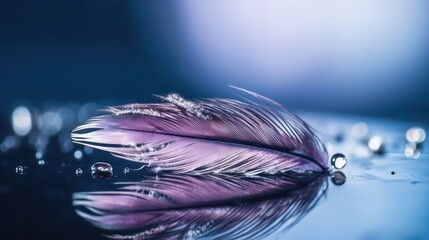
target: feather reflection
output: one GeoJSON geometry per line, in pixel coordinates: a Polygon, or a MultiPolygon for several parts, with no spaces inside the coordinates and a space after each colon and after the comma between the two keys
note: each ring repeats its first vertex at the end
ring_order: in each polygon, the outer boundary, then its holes
{"type": "Polygon", "coordinates": [[[89,221],[95,226],[106,230],[106,236],[115,239],[248,239],[261,239],[276,235],[289,229],[308,213],[325,193],[327,186],[325,176],[278,176],[243,178],[243,177],[219,175],[215,176],[197,176],[183,175],[177,176],[150,177],[142,182],[126,182],[116,183],[114,191],[99,191],[74,193],[73,202],[78,215],[89,221]]]}

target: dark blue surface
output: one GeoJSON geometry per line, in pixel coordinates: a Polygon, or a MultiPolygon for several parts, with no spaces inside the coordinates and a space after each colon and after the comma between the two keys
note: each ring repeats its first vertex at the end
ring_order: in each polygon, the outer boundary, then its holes
{"type": "MultiPolygon", "coordinates": [[[[199,9],[178,2],[140,1],[85,0],[47,1],[12,0],[0,2],[0,143],[14,134],[10,120],[13,110],[20,105],[28,106],[34,115],[70,104],[76,104],[78,110],[86,102],[95,102],[100,106],[152,101],[152,94],[177,92],[187,97],[234,97],[226,84],[233,84],[263,94],[293,109],[351,114],[354,123],[370,116],[384,118],[376,127],[385,126],[394,119],[406,120],[405,128],[395,124],[385,131],[398,133],[401,141],[406,128],[417,124],[425,126],[429,118],[429,100],[427,96],[429,87],[429,43],[427,30],[416,30],[418,37],[410,37],[413,41],[396,42],[392,49],[406,49],[416,43],[415,52],[406,52],[412,72],[402,64],[397,64],[395,71],[385,68],[378,79],[352,76],[348,79],[326,79],[325,60],[293,81],[290,76],[277,76],[277,84],[268,74],[256,77],[248,76],[259,70],[258,64],[245,75],[242,70],[248,57],[232,51],[239,60],[229,65],[229,53],[208,43],[194,46],[201,29],[211,33],[210,22],[186,15],[199,9]],[[226,62],[217,66],[204,65],[200,55],[226,62]],[[191,28],[189,23],[200,23],[200,28],[191,28]],[[370,98],[375,100],[371,102],[365,100],[370,98]]],[[[75,215],[71,200],[72,193],[110,183],[114,178],[105,182],[93,181],[88,170],[94,161],[109,161],[118,175],[128,165],[106,154],[95,152],[78,161],[73,157],[73,151],[63,153],[55,135],[46,150],[46,166],[37,166],[34,146],[29,146],[27,137],[22,138],[21,146],[4,152],[0,151],[0,231],[3,239],[101,239],[101,232],[75,215]],[[29,174],[17,175],[14,170],[18,165],[29,166],[29,174]],[[78,178],[74,172],[80,166],[85,174],[78,178]]],[[[323,238],[332,237],[335,232],[329,223],[345,220],[346,214],[328,214],[336,211],[334,204],[355,199],[346,197],[364,188],[354,181],[344,196],[335,188],[332,195],[338,201],[330,201],[291,231],[292,238],[312,238],[318,234],[323,238]],[[306,227],[313,226],[315,221],[323,221],[319,231],[307,231],[306,227]]],[[[341,233],[353,232],[355,239],[392,239],[388,232],[404,233],[395,235],[398,239],[424,239],[429,236],[423,227],[429,215],[427,207],[411,209],[405,219],[416,223],[407,227],[399,220],[387,228],[368,229],[360,235],[356,233],[366,221],[361,219],[354,229],[352,224],[343,225],[341,233]]],[[[388,185],[383,181],[371,185],[365,196],[379,194],[394,198],[427,200],[427,173],[417,171],[411,166],[406,174],[417,174],[422,184],[409,188],[410,177],[401,174],[402,161],[394,170],[406,181],[388,185]],[[395,193],[398,188],[406,189],[395,193]]],[[[375,66],[385,59],[371,56],[384,55],[369,47],[357,52],[364,54],[363,61],[375,66]]],[[[404,10],[405,18],[422,15],[419,9],[427,9],[426,1],[417,1],[414,10],[404,10]]],[[[235,24],[228,24],[215,40],[234,39],[235,24]]],[[[220,5],[208,19],[215,23],[224,16],[222,11],[230,8],[220,5]]],[[[408,28],[387,14],[388,26],[399,30],[408,28]]],[[[381,216],[376,223],[381,225],[396,215],[365,214],[370,219],[381,216]]],[[[352,164],[348,174],[362,176],[360,164],[352,164]]],[[[426,19],[415,19],[416,29],[428,29],[426,19]]],[[[362,4],[361,11],[376,9],[375,15],[384,16],[385,11],[362,4]]],[[[258,33],[262,29],[250,22],[246,27],[246,31],[258,33]]],[[[403,208],[404,203],[398,199],[390,204],[391,208],[403,208]]],[[[362,35],[371,34],[371,25],[363,25],[362,35]]],[[[381,37],[381,45],[389,45],[391,36],[381,37]]],[[[328,121],[341,125],[342,118],[333,117],[328,121]]],[[[283,22],[293,23],[285,9],[283,22]]],[[[238,42],[244,46],[253,40],[243,38],[238,42]]],[[[353,208],[355,204],[341,204],[340,208],[353,208]]],[[[386,173],[376,167],[375,177],[386,173]]],[[[332,45],[342,44],[341,39],[333,39],[332,45]]],[[[388,200],[378,198],[378,207],[388,200]]],[[[241,10],[231,14],[240,19],[241,10]]],[[[360,41],[349,49],[359,49],[360,41]]],[[[341,54],[327,51],[329,57],[341,54]]],[[[308,33],[317,33],[317,29],[309,28],[308,33]]],[[[338,9],[332,9],[326,13],[337,13],[338,9]]],[[[66,135],[72,128],[63,128],[66,135]]],[[[396,2],[389,6],[402,7],[396,2]]],[[[428,161],[427,155],[418,160],[428,161]]],[[[255,53],[258,60],[265,57],[255,53]]],[[[75,115],[74,126],[79,123],[75,115]]],[[[398,215],[408,213],[404,209],[398,215]]],[[[349,149],[351,145],[337,150],[349,149]]],[[[271,36],[275,39],[286,36],[271,36]]],[[[387,173],[392,172],[390,164],[387,173]]],[[[267,12],[271,11],[267,2],[267,12]]],[[[361,22],[357,20],[356,29],[361,22]]]]}

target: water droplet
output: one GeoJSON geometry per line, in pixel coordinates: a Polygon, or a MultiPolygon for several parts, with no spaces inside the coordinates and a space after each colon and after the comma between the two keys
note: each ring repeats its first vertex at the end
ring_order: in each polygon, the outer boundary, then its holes
{"type": "Polygon", "coordinates": [[[424,141],[426,137],[426,133],[424,129],[417,127],[411,127],[413,128],[409,128],[406,133],[406,137],[407,141],[418,144],[423,142],[424,141]]]}
{"type": "Polygon", "coordinates": [[[404,150],[404,155],[407,157],[411,158],[416,150],[417,148],[416,144],[411,142],[409,143],[407,143],[404,150]]]}
{"type": "Polygon", "coordinates": [[[419,158],[421,154],[419,149],[418,148],[417,144],[412,142],[410,142],[406,144],[404,151],[404,155],[408,158],[412,158],[417,159],[419,158]]]}
{"type": "Polygon", "coordinates": [[[15,170],[16,173],[22,175],[26,173],[24,167],[22,166],[17,166],[15,170]]]}
{"type": "Polygon", "coordinates": [[[36,151],[35,158],[37,159],[41,159],[43,156],[43,152],[39,151],[37,153],[36,151]]]}
{"type": "Polygon", "coordinates": [[[42,159],[41,159],[38,161],[38,165],[42,166],[45,165],[45,161],[42,159]]]}
{"type": "Polygon", "coordinates": [[[354,124],[351,131],[352,132],[352,136],[356,138],[357,139],[361,139],[365,137],[368,133],[369,128],[368,127],[367,123],[363,122],[359,122],[355,124],[354,124]]]}
{"type": "Polygon", "coordinates": [[[187,100],[183,98],[178,94],[173,93],[175,94],[170,94],[165,97],[164,99],[171,103],[172,103],[184,109],[188,112],[199,118],[206,120],[211,119],[211,117],[201,105],[196,103],[192,101],[187,100]]]}
{"type": "Polygon", "coordinates": [[[19,142],[17,138],[13,136],[7,136],[4,140],[0,145],[0,149],[2,152],[6,152],[11,149],[17,147],[19,144],[19,142]]]}
{"type": "Polygon", "coordinates": [[[109,179],[113,174],[113,169],[111,165],[107,163],[103,162],[97,162],[91,166],[91,173],[94,179],[109,179]]]}
{"type": "Polygon", "coordinates": [[[74,157],[79,160],[83,157],[83,154],[81,150],[76,150],[74,153],[74,157]]]}
{"type": "Polygon", "coordinates": [[[416,149],[411,157],[414,159],[416,159],[420,158],[421,154],[420,150],[416,149]]]}
{"type": "Polygon", "coordinates": [[[45,136],[51,136],[55,135],[61,130],[63,121],[60,115],[53,111],[49,111],[40,115],[38,119],[38,126],[40,133],[41,133],[45,136]]]}
{"type": "Polygon", "coordinates": [[[84,151],[87,155],[88,153],[88,155],[93,153],[93,148],[86,146],[84,147],[84,151]]]}
{"type": "Polygon", "coordinates": [[[344,154],[340,153],[336,153],[338,154],[334,154],[331,159],[331,166],[332,166],[337,169],[341,169],[345,167],[347,163],[347,158],[344,154]]]}
{"type": "Polygon", "coordinates": [[[143,169],[144,167],[145,169],[145,165],[142,166],[138,168],[134,169],[127,167],[124,168],[123,173],[126,174],[127,174],[132,171],[138,171],[143,169]]]}
{"type": "Polygon", "coordinates": [[[340,171],[336,171],[336,173],[335,171],[331,177],[331,180],[333,184],[339,186],[343,185],[346,181],[346,177],[345,174],[340,171]]]}
{"type": "Polygon", "coordinates": [[[152,190],[148,190],[150,191],[146,194],[151,197],[155,197],[156,195],[156,193],[152,190]]]}
{"type": "Polygon", "coordinates": [[[84,173],[83,172],[81,168],[79,168],[75,170],[75,174],[78,176],[80,176],[84,173]]]}
{"type": "Polygon", "coordinates": [[[383,140],[381,136],[376,135],[372,137],[371,138],[368,143],[368,148],[375,154],[379,154],[379,155],[384,153],[384,145],[383,140]]]}
{"type": "Polygon", "coordinates": [[[163,169],[159,166],[158,166],[154,168],[153,169],[155,173],[158,173],[163,169]]]}
{"type": "Polygon", "coordinates": [[[38,151],[44,151],[44,149],[46,149],[50,141],[48,137],[43,135],[37,135],[35,138],[35,140],[34,145],[37,150],[38,148],[38,151]]]}
{"type": "Polygon", "coordinates": [[[28,134],[31,131],[32,127],[32,120],[30,111],[26,107],[22,106],[18,106],[13,112],[12,117],[12,123],[13,129],[16,134],[20,136],[24,136],[28,134]]]}

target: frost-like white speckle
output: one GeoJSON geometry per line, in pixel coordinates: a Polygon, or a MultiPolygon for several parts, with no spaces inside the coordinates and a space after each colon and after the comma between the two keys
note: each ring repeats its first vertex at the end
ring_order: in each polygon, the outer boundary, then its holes
{"type": "Polygon", "coordinates": [[[124,109],[120,109],[113,107],[106,108],[108,109],[106,110],[117,116],[119,115],[130,114],[138,114],[142,115],[158,117],[162,117],[163,116],[162,113],[159,112],[150,108],[136,108],[132,106],[131,106],[124,109]]]}
{"type": "Polygon", "coordinates": [[[194,227],[188,230],[186,234],[186,239],[195,239],[199,237],[205,232],[213,225],[214,221],[212,220],[208,222],[199,226],[194,227]]]}
{"type": "Polygon", "coordinates": [[[188,112],[199,118],[204,119],[209,119],[211,118],[209,114],[207,114],[207,113],[201,105],[191,101],[185,99],[178,94],[174,93],[170,94],[163,98],[165,99],[165,100],[178,106],[184,109],[188,112]]]}

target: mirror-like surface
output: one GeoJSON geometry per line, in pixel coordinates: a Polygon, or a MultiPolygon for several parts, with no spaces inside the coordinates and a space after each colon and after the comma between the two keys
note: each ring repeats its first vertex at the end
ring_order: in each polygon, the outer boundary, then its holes
{"type": "Polygon", "coordinates": [[[197,176],[184,175],[176,176],[150,177],[139,182],[118,182],[115,190],[74,193],[73,203],[76,208],[77,214],[97,227],[104,229],[109,237],[117,239],[138,239],[142,238],[167,239],[256,239],[275,237],[295,224],[307,214],[316,204],[326,189],[326,180],[324,176],[293,177],[265,177],[245,178],[222,175],[216,176],[197,176]]]}
{"type": "MultiPolygon", "coordinates": [[[[0,229],[7,239],[41,238],[48,239],[104,239],[108,236],[138,236],[148,230],[160,226],[160,222],[136,221],[147,218],[154,213],[165,213],[169,221],[183,228],[175,232],[187,236],[220,236],[222,230],[235,236],[249,236],[253,228],[245,225],[249,223],[259,224],[260,230],[257,236],[272,239],[322,239],[343,238],[360,240],[381,239],[428,239],[429,235],[425,224],[429,221],[428,197],[429,193],[429,161],[426,136],[427,126],[422,125],[356,117],[349,117],[310,113],[299,114],[313,126],[326,144],[330,158],[338,152],[347,156],[347,165],[338,172],[332,167],[332,174],[315,181],[307,181],[297,189],[291,180],[274,179],[261,181],[252,178],[235,180],[177,179],[160,174],[155,174],[140,164],[118,159],[104,152],[72,144],[69,135],[72,127],[80,121],[77,117],[80,108],[71,107],[69,117],[59,117],[63,125],[58,133],[50,135],[51,131],[39,128],[37,121],[33,121],[31,131],[25,136],[15,134],[11,123],[7,123],[0,136],[0,211],[4,217],[0,229]],[[91,174],[91,166],[98,162],[108,162],[113,168],[112,177],[104,180],[94,179],[91,174]],[[181,191],[170,192],[171,186],[161,187],[158,183],[172,183],[173,189],[185,186],[181,191]],[[130,228],[123,219],[134,219],[134,227],[130,228]],[[183,200],[182,192],[194,197],[183,200]],[[218,211],[220,218],[213,218],[212,213],[218,211]],[[268,221],[261,220],[266,214],[270,216],[268,221]],[[321,185],[331,185],[326,189],[321,185]],[[195,225],[195,216],[199,219],[195,225]],[[208,195],[201,195],[206,190],[208,195]],[[106,204],[107,199],[111,205],[106,204]]],[[[65,110],[61,107],[62,111],[48,110],[61,116],[65,110]]],[[[172,234],[172,224],[163,230],[172,234]]],[[[32,119],[37,116],[29,107],[32,119]]],[[[88,111],[84,118],[91,116],[88,111]]]]}

